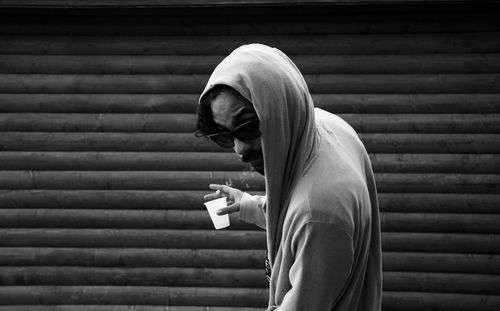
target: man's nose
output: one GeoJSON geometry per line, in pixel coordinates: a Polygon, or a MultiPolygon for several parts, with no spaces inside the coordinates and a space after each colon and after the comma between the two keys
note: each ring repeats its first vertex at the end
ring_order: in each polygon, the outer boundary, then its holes
{"type": "Polygon", "coordinates": [[[236,154],[237,153],[240,157],[240,158],[245,154],[247,153],[251,146],[246,142],[240,140],[236,138],[234,138],[234,146],[233,148],[236,154]]]}

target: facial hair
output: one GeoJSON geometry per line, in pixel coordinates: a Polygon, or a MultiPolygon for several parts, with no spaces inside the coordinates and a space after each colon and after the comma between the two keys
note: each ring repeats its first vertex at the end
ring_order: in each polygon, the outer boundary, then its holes
{"type": "Polygon", "coordinates": [[[257,149],[259,150],[252,150],[249,152],[243,155],[241,158],[242,161],[249,164],[253,169],[262,175],[264,175],[264,159],[262,149],[257,149]]]}

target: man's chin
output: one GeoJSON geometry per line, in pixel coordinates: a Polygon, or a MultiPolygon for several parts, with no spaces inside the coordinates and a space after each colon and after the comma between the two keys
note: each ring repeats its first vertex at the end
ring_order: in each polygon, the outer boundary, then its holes
{"type": "Polygon", "coordinates": [[[265,175],[264,172],[264,167],[261,165],[253,166],[252,164],[252,167],[255,171],[264,176],[265,175]]]}
{"type": "Polygon", "coordinates": [[[257,155],[258,156],[252,157],[252,161],[248,162],[248,163],[252,169],[262,175],[264,175],[264,160],[262,152],[262,150],[259,151],[257,155]]]}

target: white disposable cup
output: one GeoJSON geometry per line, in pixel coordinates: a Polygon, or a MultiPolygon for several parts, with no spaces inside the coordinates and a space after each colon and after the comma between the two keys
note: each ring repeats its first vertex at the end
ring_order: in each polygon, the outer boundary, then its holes
{"type": "Polygon", "coordinates": [[[229,216],[228,214],[222,215],[217,215],[218,210],[227,206],[226,197],[221,198],[209,201],[204,203],[208,211],[215,228],[216,229],[221,229],[230,226],[229,216]]]}

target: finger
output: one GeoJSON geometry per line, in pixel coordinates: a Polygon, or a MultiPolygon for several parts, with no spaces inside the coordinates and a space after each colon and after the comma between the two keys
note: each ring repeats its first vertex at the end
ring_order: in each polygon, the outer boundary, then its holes
{"type": "Polygon", "coordinates": [[[226,185],[214,184],[209,184],[209,187],[214,190],[220,190],[222,192],[229,194],[232,188],[226,185]]]}
{"type": "Polygon", "coordinates": [[[226,196],[224,195],[218,190],[216,192],[204,195],[204,199],[205,201],[210,200],[212,200],[220,198],[226,196]]]}
{"type": "Polygon", "coordinates": [[[221,215],[230,214],[236,212],[238,212],[240,208],[240,204],[239,203],[235,203],[235,204],[230,205],[224,208],[222,208],[217,211],[217,215],[221,215]]]}
{"type": "Polygon", "coordinates": [[[223,189],[224,185],[216,184],[209,184],[209,188],[213,190],[218,190],[223,191],[223,189]]]}
{"type": "Polygon", "coordinates": [[[208,201],[216,199],[219,197],[216,193],[210,193],[212,194],[208,194],[204,195],[204,201],[208,201]]]}
{"type": "Polygon", "coordinates": [[[221,185],[221,191],[225,193],[230,194],[230,193],[233,188],[230,187],[226,185],[221,185]]]}

